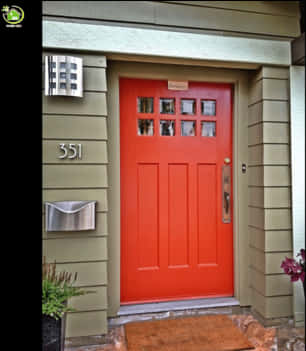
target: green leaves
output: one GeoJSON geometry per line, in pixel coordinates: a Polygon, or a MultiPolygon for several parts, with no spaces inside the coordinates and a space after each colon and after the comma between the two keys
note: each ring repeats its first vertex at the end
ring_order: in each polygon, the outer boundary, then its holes
{"type": "Polygon", "coordinates": [[[42,273],[42,313],[50,316],[56,319],[62,318],[65,312],[71,312],[76,310],[67,306],[68,299],[74,296],[78,296],[83,295],[88,293],[92,293],[95,291],[86,291],[74,286],[73,285],[77,279],[77,273],[73,274],[65,271],[60,272],[56,272],[56,262],[52,263],[46,263],[44,257],[42,273]]]}

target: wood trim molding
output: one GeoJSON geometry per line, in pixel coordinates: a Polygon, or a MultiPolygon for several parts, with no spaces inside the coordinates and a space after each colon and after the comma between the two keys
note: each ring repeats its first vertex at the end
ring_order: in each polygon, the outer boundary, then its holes
{"type": "Polygon", "coordinates": [[[193,33],[137,28],[130,28],[117,26],[60,22],[45,20],[43,24],[43,49],[65,49],[92,52],[102,52],[107,55],[111,54],[140,55],[155,57],[198,60],[233,63],[237,69],[240,62],[245,68],[245,64],[290,66],[291,60],[290,41],[269,40],[223,36],[193,33]]]}

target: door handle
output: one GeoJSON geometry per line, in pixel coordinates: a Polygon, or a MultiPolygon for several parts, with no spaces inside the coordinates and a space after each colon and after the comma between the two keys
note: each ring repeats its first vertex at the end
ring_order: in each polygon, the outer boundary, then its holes
{"type": "Polygon", "coordinates": [[[223,223],[230,223],[231,221],[231,210],[230,206],[231,200],[230,202],[231,196],[231,169],[229,164],[227,164],[222,166],[222,191],[221,189],[222,195],[222,219],[223,223]]]}
{"type": "Polygon", "coordinates": [[[229,212],[230,195],[228,192],[224,192],[225,208],[225,213],[228,214],[229,212]]]}

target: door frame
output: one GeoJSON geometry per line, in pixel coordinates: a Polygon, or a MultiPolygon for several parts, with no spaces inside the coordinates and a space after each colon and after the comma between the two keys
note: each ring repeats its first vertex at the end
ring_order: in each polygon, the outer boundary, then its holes
{"type": "Polygon", "coordinates": [[[249,287],[248,220],[248,171],[244,174],[240,171],[243,163],[247,164],[248,158],[248,70],[235,70],[177,64],[166,64],[108,61],[107,74],[108,94],[107,98],[108,106],[108,147],[109,161],[108,170],[109,186],[108,193],[109,213],[108,230],[109,234],[108,245],[109,258],[108,263],[108,317],[115,317],[120,307],[120,222],[120,120],[119,97],[119,77],[167,80],[185,80],[207,82],[218,82],[231,83],[233,87],[233,111],[232,132],[233,148],[232,152],[233,158],[233,236],[234,250],[233,254],[234,262],[234,296],[239,302],[241,306],[251,306],[251,291],[249,287]]]}

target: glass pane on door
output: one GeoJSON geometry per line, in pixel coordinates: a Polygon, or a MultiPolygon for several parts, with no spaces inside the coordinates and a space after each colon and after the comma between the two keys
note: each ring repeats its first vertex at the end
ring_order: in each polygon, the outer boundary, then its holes
{"type": "Polygon", "coordinates": [[[163,114],[174,114],[175,112],[175,99],[171,98],[160,98],[160,113],[163,114]]]}
{"type": "Polygon", "coordinates": [[[181,114],[194,115],[196,111],[196,103],[194,99],[181,99],[181,114]]]}
{"type": "Polygon", "coordinates": [[[195,132],[196,125],[195,121],[181,121],[181,135],[184,136],[195,136],[196,133],[195,132]]]}
{"type": "Polygon", "coordinates": [[[160,120],[160,135],[163,136],[174,136],[175,134],[175,121],[173,120],[160,120]]]}
{"type": "Polygon", "coordinates": [[[153,119],[138,119],[138,135],[143,135],[152,136],[154,133],[154,123],[153,119]]]}
{"type": "Polygon", "coordinates": [[[216,135],[216,122],[210,122],[202,121],[201,124],[201,136],[210,137],[215,137],[216,135]]]}
{"type": "Polygon", "coordinates": [[[138,97],[137,100],[137,109],[138,113],[153,113],[153,97],[138,97]]]}

